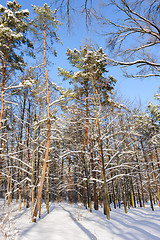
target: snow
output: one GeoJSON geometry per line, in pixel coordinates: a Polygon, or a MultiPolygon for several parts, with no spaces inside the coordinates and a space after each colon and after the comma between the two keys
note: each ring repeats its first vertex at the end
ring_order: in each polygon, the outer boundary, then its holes
{"type": "Polygon", "coordinates": [[[2,11],[6,10],[6,6],[5,8],[4,6],[0,4],[0,11],[2,11]]]}
{"type": "Polygon", "coordinates": [[[30,87],[34,84],[35,80],[30,78],[25,80],[21,82],[20,82],[18,86],[21,87],[30,87]]]}
{"type": "Polygon", "coordinates": [[[27,9],[23,10],[22,9],[23,14],[27,14],[26,15],[28,14],[29,16],[29,10],[27,9]]]}
{"type": "MultiPolygon", "coordinates": [[[[111,221],[106,220],[106,217],[101,209],[92,213],[85,209],[82,204],[72,204],[70,205],[66,203],[50,203],[50,213],[46,214],[45,204],[42,205],[42,212],[41,219],[38,219],[36,223],[31,223],[31,217],[30,210],[23,207],[21,212],[18,212],[18,205],[13,200],[9,212],[6,206],[3,210],[3,200],[0,201],[1,206],[0,219],[10,219],[8,226],[6,220],[1,222],[1,228],[3,224],[3,232],[10,233],[10,238],[6,239],[25,240],[90,240],[88,239],[97,240],[156,240],[160,239],[160,209],[155,205],[155,211],[152,211],[148,203],[145,209],[139,207],[135,209],[130,209],[127,215],[124,213],[124,209],[113,209],[111,212],[111,221]]],[[[5,239],[0,231],[0,238],[1,240],[5,239]]]]}
{"type": "Polygon", "coordinates": [[[9,9],[7,9],[3,12],[9,16],[14,17],[14,15],[12,11],[9,9]]]}

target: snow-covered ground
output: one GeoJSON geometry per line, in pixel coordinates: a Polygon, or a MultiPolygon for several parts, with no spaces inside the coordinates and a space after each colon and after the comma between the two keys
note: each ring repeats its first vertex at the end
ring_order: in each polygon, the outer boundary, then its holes
{"type": "Polygon", "coordinates": [[[18,210],[18,206],[14,201],[11,207],[7,211],[7,207],[3,207],[3,202],[1,199],[0,203],[1,207],[0,209],[1,225],[0,240],[6,239],[27,240],[90,240],[88,239],[97,240],[160,240],[160,210],[156,205],[154,213],[151,209],[148,204],[147,204],[145,209],[139,208],[129,210],[128,214],[125,214],[123,209],[113,209],[111,212],[111,220],[107,221],[102,209],[98,211],[94,211],[91,213],[80,204],[75,204],[69,205],[66,203],[50,203],[50,214],[46,215],[45,205],[43,205],[41,219],[38,219],[36,223],[31,223],[30,209],[28,210],[24,206],[19,214],[18,210]],[[10,234],[8,238],[3,237],[5,232],[10,234]]]}

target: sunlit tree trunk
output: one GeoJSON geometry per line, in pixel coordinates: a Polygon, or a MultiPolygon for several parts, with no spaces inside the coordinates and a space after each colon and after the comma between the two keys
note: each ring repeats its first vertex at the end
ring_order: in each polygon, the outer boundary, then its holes
{"type": "Polygon", "coordinates": [[[47,74],[46,61],[46,40],[45,29],[46,27],[44,22],[43,40],[43,44],[44,62],[45,76],[46,82],[46,86],[47,94],[46,98],[47,106],[47,138],[46,153],[44,162],[42,175],[41,178],[40,186],[38,190],[38,193],[36,205],[33,213],[32,220],[34,222],[36,222],[36,218],[37,216],[40,203],[42,194],[43,186],[45,178],[45,176],[47,168],[47,163],[49,154],[50,138],[50,124],[49,107],[49,87],[47,74]]]}
{"type": "Polygon", "coordinates": [[[47,164],[46,179],[46,207],[48,215],[49,213],[49,207],[50,193],[50,186],[49,171],[50,171],[49,164],[47,164]]]}
{"type": "Polygon", "coordinates": [[[104,212],[107,216],[107,220],[110,220],[110,208],[108,192],[107,185],[106,181],[107,181],[105,170],[105,162],[103,150],[103,142],[101,136],[101,131],[99,119],[99,115],[101,111],[101,104],[98,93],[96,89],[94,89],[95,91],[95,96],[97,96],[97,98],[95,102],[96,116],[96,124],[97,132],[98,138],[97,136],[98,142],[100,157],[100,159],[102,175],[104,187],[104,212]],[[98,113],[97,104],[97,100],[99,104],[99,111],[98,113]]]}
{"type": "Polygon", "coordinates": [[[24,121],[26,106],[26,93],[25,91],[24,96],[23,103],[21,111],[22,111],[21,114],[20,130],[20,158],[21,162],[19,164],[19,178],[18,182],[19,181],[18,187],[19,203],[19,211],[21,211],[22,199],[22,189],[21,185],[22,177],[22,169],[23,153],[23,135],[24,125],[24,121]]]}
{"type": "MultiPolygon", "coordinates": [[[[34,179],[35,163],[35,147],[36,133],[36,129],[37,125],[36,127],[35,123],[34,121],[34,125],[33,138],[33,142],[32,155],[31,174],[31,215],[33,215],[34,208],[35,194],[35,184],[34,179]]],[[[36,102],[34,105],[34,114],[36,118],[36,102]]]]}
{"type": "MultiPolygon", "coordinates": [[[[6,77],[7,64],[8,52],[7,52],[4,60],[2,60],[3,66],[2,80],[1,87],[1,105],[0,120],[0,132],[2,127],[2,122],[4,110],[4,91],[5,87],[6,77]]],[[[0,187],[1,185],[1,177],[2,179],[1,175],[3,167],[3,156],[0,156],[0,187]]],[[[2,139],[0,139],[1,145],[2,147],[2,139]]],[[[0,151],[0,154],[4,152],[4,148],[3,151],[0,151]]],[[[9,46],[9,40],[7,46],[8,48],[9,46]]]]}
{"type": "MultiPolygon", "coordinates": [[[[86,82],[85,89],[86,99],[85,103],[86,111],[85,109],[86,113],[85,129],[85,138],[86,148],[89,155],[88,155],[89,157],[89,161],[91,158],[91,154],[89,146],[88,128],[89,126],[89,106],[88,91],[88,87],[86,82]]],[[[88,203],[90,210],[90,212],[92,212],[91,199],[90,184],[89,179],[89,175],[87,172],[88,180],[87,178],[88,186],[88,194],[89,200],[88,198],[88,203]]],[[[86,167],[86,171],[88,171],[87,168],[87,164],[86,167]]],[[[86,161],[85,162],[86,164],[86,161]]]]}

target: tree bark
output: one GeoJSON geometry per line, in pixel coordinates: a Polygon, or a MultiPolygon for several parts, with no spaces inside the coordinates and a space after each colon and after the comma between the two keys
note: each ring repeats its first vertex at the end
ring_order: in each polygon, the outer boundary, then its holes
{"type": "Polygon", "coordinates": [[[71,204],[71,158],[70,153],[68,157],[69,163],[69,168],[68,172],[69,184],[69,191],[68,189],[69,193],[68,197],[69,199],[69,204],[71,204]]]}
{"type": "Polygon", "coordinates": [[[42,194],[43,187],[46,171],[47,167],[47,163],[49,155],[50,137],[50,124],[49,107],[49,87],[47,74],[46,61],[46,51],[45,47],[46,43],[45,29],[46,27],[44,22],[43,40],[43,44],[44,62],[45,76],[46,82],[47,98],[46,96],[47,108],[47,140],[46,151],[45,160],[44,162],[42,175],[41,180],[40,186],[38,192],[37,200],[36,204],[32,218],[32,222],[36,222],[36,220],[40,203],[42,194]]]}

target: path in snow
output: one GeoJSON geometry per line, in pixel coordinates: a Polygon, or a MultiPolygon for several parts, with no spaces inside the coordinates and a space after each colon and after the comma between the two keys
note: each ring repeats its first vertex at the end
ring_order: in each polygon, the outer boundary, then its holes
{"type": "Polygon", "coordinates": [[[97,238],[78,221],[75,219],[71,212],[70,212],[61,205],[56,203],[56,207],[53,208],[49,215],[42,219],[43,220],[38,220],[37,223],[33,223],[30,227],[23,231],[18,238],[18,240],[70,240],[72,239],[77,240],[87,240],[91,239],[96,240],[97,238]]]}
{"type": "MultiPolygon", "coordinates": [[[[74,204],[70,205],[66,203],[50,203],[50,213],[46,214],[45,206],[43,203],[42,210],[42,214],[41,219],[38,219],[36,223],[31,223],[31,217],[30,210],[23,207],[20,213],[18,211],[18,205],[14,202],[11,207],[12,211],[9,215],[11,222],[11,233],[15,236],[14,240],[90,240],[156,240],[160,240],[160,209],[155,205],[155,211],[152,211],[148,203],[145,209],[139,207],[135,209],[130,209],[128,213],[129,214],[125,214],[123,209],[113,209],[111,212],[111,220],[107,221],[102,209],[99,211],[94,211],[91,214],[87,208],[87,210],[80,204],[74,204]]],[[[0,233],[0,240],[4,239],[0,233]]],[[[5,214],[5,211],[7,212],[7,207],[6,209],[1,215],[5,214]]],[[[0,206],[2,202],[1,200],[0,206]]]]}

